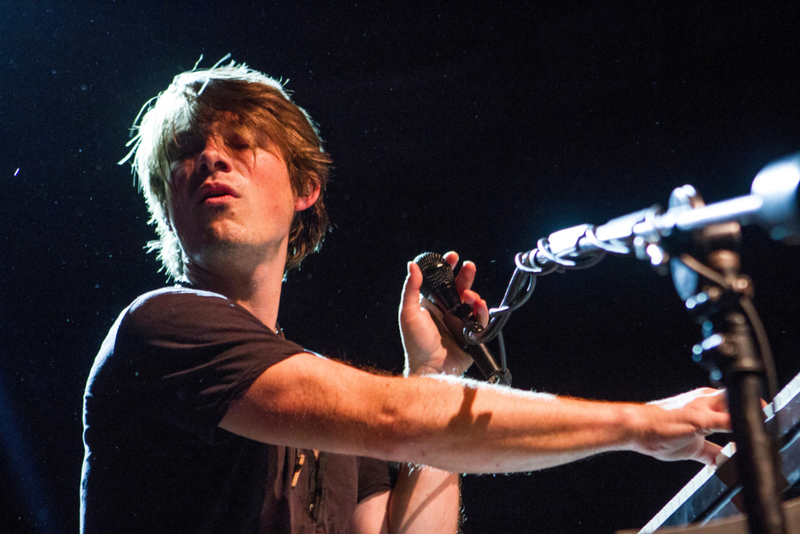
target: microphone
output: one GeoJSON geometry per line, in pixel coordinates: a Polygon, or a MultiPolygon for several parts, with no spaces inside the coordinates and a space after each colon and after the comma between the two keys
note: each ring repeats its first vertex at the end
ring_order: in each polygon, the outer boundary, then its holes
{"type": "Polygon", "coordinates": [[[508,369],[502,369],[497,364],[493,356],[484,344],[470,344],[467,340],[470,333],[477,333],[484,329],[472,314],[472,309],[468,304],[462,303],[455,285],[455,276],[450,266],[440,254],[430,252],[421,254],[413,260],[419,266],[423,276],[421,294],[434,304],[443,314],[442,321],[454,339],[473,359],[476,365],[488,382],[511,385],[511,375],[508,369]]]}

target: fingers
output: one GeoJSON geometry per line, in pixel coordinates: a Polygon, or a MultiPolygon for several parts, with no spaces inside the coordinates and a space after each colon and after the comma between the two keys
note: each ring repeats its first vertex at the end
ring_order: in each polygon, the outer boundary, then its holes
{"type": "Polygon", "coordinates": [[[489,321],[489,313],[488,306],[485,300],[481,299],[479,295],[475,292],[470,290],[465,290],[462,295],[462,302],[469,304],[472,308],[472,312],[478,320],[481,325],[485,327],[489,321]]]}
{"type": "MultiPolygon", "coordinates": [[[[460,296],[466,290],[470,289],[474,281],[476,273],[476,268],[475,264],[469,261],[465,261],[455,277],[456,288],[460,296]]],[[[459,259],[458,253],[451,251],[442,256],[454,272],[459,259]]]]}
{"type": "Polygon", "coordinates": [[[731,432],[731,423],[730,416],[728,412],[727,397],[726,391],[723,389],[704,388],[700,390],[701,394],[699,402],[706,401],[710,412],[706,414],[706,420],[703,428],[708,429],[708,433],[721,432],[731,432]]]}
{"type": "Polygon", "coordinates": [[[459,259],[458,254],[454,251],[451,251],[444,254],[444,259],[454,271],[459,259]]]}
{"type": "Polygon", "coordinates": [[[703,448],[700,450],[698,455],[695,459],[700,462],[707,465],[716,465],[716,459],[722,449],[722,447],[713,443],[708,441],[703,441],[703,448]]]}
{"type": "Polygon", "coordinates": [[[477,270],[475,264],[469,261],[464,261],[456,276],[455,281],[459,295],[463,294],[464,291],[471,289],[475,279],[477,270]]]}
{"type": "MultiPolygon", "coordinates": [[[[463,302],[470,305],[473,309],[473,313],[480,323],[484,326],[488,325],[489,317],[488,305],[485,300],[481,299],[479,294],[471,290],[473,284],[476,276],[477,269],[474,263],[469,261],[464,261],[455,279],[456,288],[463,302]]],[[[443,256],[453,270],[458,262],[459,257],[457,253],[451,251],[443,256]]]]}

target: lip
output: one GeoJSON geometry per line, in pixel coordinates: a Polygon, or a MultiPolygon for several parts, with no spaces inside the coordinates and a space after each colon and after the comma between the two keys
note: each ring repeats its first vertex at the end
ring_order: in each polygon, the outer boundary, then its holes
{"type": "Polygon", "coordinates": [[[198,204],[207,204],[224,202],[229,200],[232,198],[239,198],[238,193],[231,187],[223,183],[213,182],[209,182],[202,185],[198,191],[198,204]]]}

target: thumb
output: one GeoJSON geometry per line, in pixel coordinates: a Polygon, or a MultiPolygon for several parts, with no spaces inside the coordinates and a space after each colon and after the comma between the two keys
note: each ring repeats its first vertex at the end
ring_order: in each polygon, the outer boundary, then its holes
{"type": "Polygon", "coordinates": [[[422,284],[423,278],[421,271],[418,265],[413,262],[408,262],[408,274],[405,281],[401,300],[400,313],[401,318],[410,316],[419,310],[420,294],[420,289],[422,284]]]}

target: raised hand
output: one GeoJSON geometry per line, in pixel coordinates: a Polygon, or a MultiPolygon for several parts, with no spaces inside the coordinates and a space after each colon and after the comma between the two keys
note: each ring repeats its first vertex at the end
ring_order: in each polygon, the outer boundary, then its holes
{"type": "MultiPolygon", "coordinates": [[[[472,358],[458,347],[446,329],[433,319],[439,312],[425,299],[420,297],[420,288],[422,284],[422,274],[416,263],[410,262],[408,266],[408,275],[405,282],[400,309],[400,326],[406,357],[405,374],[432,373],[445,373],[451,375],[461,375],[472,363],[472,358]]],[[[455,278],[456,288],[463,302],[470,305],[476,318],[485,326],[488,322],[489,313],[487,303],[471,288],[475,278],[476,268],[472,262],[465,261],[455,278]]],[[[454,252],[448,252],[444,257],[452,269],[458,262],[458,255],[454,252]]]]}

